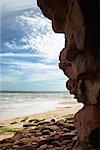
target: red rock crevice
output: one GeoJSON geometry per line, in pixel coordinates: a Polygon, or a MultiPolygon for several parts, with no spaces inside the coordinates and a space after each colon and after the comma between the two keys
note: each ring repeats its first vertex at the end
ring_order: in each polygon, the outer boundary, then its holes
{"type": "MultiPolygon", "coordinates": [[[[61,52],[59,57],[60,61],[59,65],[60,69],[62,69],[65,75],[66,75],[70,78],[69,79],[66,84],[66,85],[72,95],[73,93],[79,102],[83,102],[84,106],[75,116],[75,126],[77,130],[78,137],[81,143],[90,143],[96,148],[100,149],[100,144],[94,140],[92,139],[100,139],[100,37],[99,39],[100,33],[100,1],[98,0],[90,0],[92,1],[86,0],[37,0],[37,3],[40,8],[45,16],[52,20],[52,27],[55,32],[60,33],[64,33],[65,35],[65,46],[61,52]],[[98,133],[97,135],[97,131],[98,129],[98,133]]],[[[78,145],[77,148],[75,149],[78,149],[78,145]]]]}

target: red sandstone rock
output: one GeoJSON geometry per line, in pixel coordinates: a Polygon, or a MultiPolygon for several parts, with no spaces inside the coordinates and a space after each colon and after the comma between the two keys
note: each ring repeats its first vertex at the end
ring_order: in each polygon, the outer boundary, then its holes
{"type": "Polygon", "coordinates": [[[57,0],[47,0],[49,1],[43,0],[37,0],[37,3],[39,7],[40,7],[42,11],[45,16],[52,20],[52,25],[55,32],[64,32],[65,17],[66,13],[65,14],[66,10],[66,5],[67,1],[61,0],[59,0],[59,4],[57,0]],[[45,9],[42,9],[43,8],[45,9]],[[59,11],[60,10],[62,11],[59,11]]]}
{"type": "MultiPolygon", "coordinates": [[[[69,80],[66,85],[68,89],[69,89],[71,94],[74,94],[78,101],[84,103],[85,105],[89,105],[90,106],[85,106],[82,110],[77,113],[75,117],[76,122],[75,123],[79,138],[82,142],[89,141],[89,135],[92,129],[97,129],[100,124],[100,114],[100,100],[100,37],[99,39],[100,33],[100,14],[99,12],[100,4],[99,0],[94,1],[94,0],[89,1],[85,0],[66,0],[68,1],[62,0],[59,1],[55,0],[38,0],[38,4],[39,6],[42,10],[45,16],[52,20],[53,28],[54,32],[64,32],[65,36],[65,48],[61,51],[60,56],[60,62],[59,67],[63,70],[64,74],[68,76],[69,80]],[[79,126],[81,122],[82,126],[79,126]],[[86,140],[85,137],[85,133],[86,135],[86,140]],[[98,104],[98,106],[96,105],[94,104],[98,104]]],[[[85,145],[79,144],[78,149],[86,147],[85,145]]]]}
{"type": "MultiPolygon", "coordinates": [[[[86,105],[88,106],[84,106],[78,113],[76,113],[74,121],[75,121],[75,125],[77,132],[79,138],[81,142],[90,142],[90,141],[89,137],[92,131],[93,130],[97,128],[100,128],[100,105],[86,105]]],[[[98,137],[99,138],[100,140],[100,137],[98,137]]]]}
{"type": "MultiPolygon", "coordinates": [[[[0,150],[4,150],[8,149],[13,150],[31,150],[43,150],[48,149],[53,150],[51,149],[57,150],[55,149],[63,150],[68,147],[72,147],[76,144],[73,144],[73,137],[77,136],[76,135],[76,131],[71,128],[75,126],[71,124],[73,123],[67,123],[67,117],[66,119],[63,120],[63,119],[56,121],[55,121],[53,125],[51,123],[52,121],[47,124],[45,121],[44,124],[40,125],[36,125],[38,126],[34,129],[32,129],[32,127],[25,129],[16,133],[16,135],[11,138],[0,141],[0,150]],[[38,134],[41,133],[46,130],[50,130],[49,131],[50,134],[43,135],[45,134],[38,134]],[[67,131],[63,130],[63,127],[70,128],[70,130],[67,129],[67,131]]],[[[68,118],[71,122],[73,120],[72,118],[68,118]]]]}
{"type": "Polygon", "coordinates": [[[84,82],[85,86],[85,89],[87,97],[87,103],[90,104],[100,104],[100,78],[98,83],[98,79],[93,79],[92,81],[90,80],[85,80],[85,84],[84,82]]]}

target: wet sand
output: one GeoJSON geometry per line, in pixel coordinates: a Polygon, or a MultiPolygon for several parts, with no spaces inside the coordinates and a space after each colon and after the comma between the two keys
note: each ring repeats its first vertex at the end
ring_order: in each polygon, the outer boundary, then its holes
{"type": "Polygon", "coordinates": [[[74,102],[62,102],[62,107],[60,107],[56,109],[49,111],[45,112],[32,115],[19,117],[14,118],[10,119],[9,117],[7,120],[7,118],[3,120],[4,119],[0,120],[0,140],[13,136],[16,132],[17,131],[23,130],[23,125],[28,124],[30,124],[32,119],[33,121],[34,119],[38,120],[40,122],[46,121],[50,121],[51,119],[60,120],[58,119],[63,119],[69,117],[73,115],[73,117],[75,113],[83,107],[84,106],[80,103],[74,102]]]}

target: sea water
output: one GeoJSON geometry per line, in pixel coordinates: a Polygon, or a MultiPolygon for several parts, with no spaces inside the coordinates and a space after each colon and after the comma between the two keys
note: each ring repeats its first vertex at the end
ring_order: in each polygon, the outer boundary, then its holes
{"type": "Polygon", "coordinates": [[[71,95],[66,91],[62,92],[0,92],[0,119],[4,119],[9,118],[22,116],[27,115],[31,115],[39,113],[44,112],[51,110],[53,110],[59,107],[63,107],[62,106],[61,102],[68,102],[75,101],[71,95]]]}

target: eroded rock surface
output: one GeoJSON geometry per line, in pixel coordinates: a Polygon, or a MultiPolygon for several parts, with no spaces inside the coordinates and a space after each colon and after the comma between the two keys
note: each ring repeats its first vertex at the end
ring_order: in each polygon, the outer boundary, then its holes
{"type": "Polygon", "coordinates": [[[100,140],[100,36],[100,1],[98,0],[90,0],[92,1],[86,0],[37,0],[38,5],[42,11],[45,16],[52,20],[52,27],[55,32],[60,33],[64,33],[65,35],[65,46],[61,52],[60,55],[60,60],[59,67],[63,70],[64,74],[68,76],[69,80],[67,81],[66,85],[72,95],[73,93],[79,102],[82,102],[84,105],[83,109],[76,114],[75,117],[75,124],[80,142],[81,142],[80,147],[78,144],[77,147],[78,150],[78,146],[80,150],[81,150],[83,145],[82,142],[86,144],[92,143],[93,147],[99,149],[100,149],[100,143],[99,145],[96,141],[94,145],[93,138],[97,137],[97,142],[99,138],[100,140]],[[99,133],[98,135],[97,133],[97,129],[99,133]]]}

